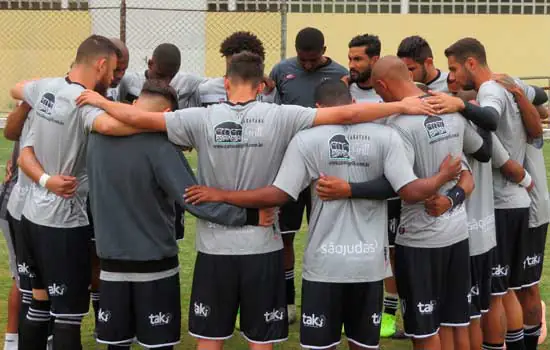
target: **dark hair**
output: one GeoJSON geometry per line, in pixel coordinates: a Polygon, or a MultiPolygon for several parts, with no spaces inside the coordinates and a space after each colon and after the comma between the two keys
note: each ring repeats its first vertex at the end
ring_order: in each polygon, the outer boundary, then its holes
{"type": "Polygon", "coordinates": [[[459,40],[446,49],[444,53],[446,57],[454,56],[458,62],[463,63],[467,60],[468,57],[472,57],[476,59],[480,64],[485,65],[487,64],[486,53],[484,46],[477,39],[468,37],[459,40]]]}
{"type": "Polygon", "coordinates": [[[348,88],[345,83],[339,80],[332,79],[328,79],[320,83],[316,88],[314,92],[314,96],[315,102],[321,105],[329,107],[350,104],[353,100],[348,88]]]}
{"type": "Polygon", "coordinates": [[[239,31],[232,34],[225,39],[222,43],[220,48],[220,52],[223,57],[231,56],[239,53],[243,51],[248,51],[253,53],[259,56],[265,61],[265,50],[262,42],[257,36],[250,32],[239,31]]]}
{"type": "Polygon", "coordinates": [[[80,44],[77,50],[76,58],[75,59],[75,63],[81,63],[97,57],[107,57],[113,54],[117,55],[117,59],[121,58],[122,54],[120,50],[111,40],[103,36],[97,35],[91,35],[80,44]]]}
{"type": "Polygon", "coordinates": [[[249,82],[256,86],[262,82],[264,77],[264,66],[263,59],[258,55],[244,50],[243,52],[233,55],[227,70],[227,77],[240,79],[244,82],[249,82]]]}
{"type": "Polygon", "coordinates": [[[400,58],[409,58],[420,64],[423,64],[427,58],[433,58],[433,54],[431,49],[427,41],[423,38],[419,36],[411,36],[402,40],[398,48],[397,55],[400,58]]]}
{"type": "Polygon", "coordinates": [[[306,27],[298,32],[295,42],[295,47],[297,51],[316,52],[321,52],[323,49],[325,44],[324,41],[324,37],[323,33],[319,30],[315,28],[310,27],[306,27]]]}
{"type": "Polygon", "coordinates": [[[348,45],[348,48],[357,47],[361,47],[365,46],[365,53],[370,57],[376,56],[380,56],[381,50],[381,43],[378,36],[374,35],[365,34],[359,35],[352,38],[348,45]]]}
{"type": "Polygon", "coordinates": [[[164,98],[170,102],[171,110],[174,111],[178,109],[178,98],[177,93],[174,88],[169,85],[165,80],[155,79],[147,79],[144,84],[140,93],[144,95],[149,95],[160,96],[164,98]]]}
{"type": "Polygon", "coordinates": [[[173,78],[178,72],[180,68],[181,64],[181,54],[179,49],[175,45],[168,43],[164,43],[157,46],[154,51],[152,56],[162,76],[173,78]]]}

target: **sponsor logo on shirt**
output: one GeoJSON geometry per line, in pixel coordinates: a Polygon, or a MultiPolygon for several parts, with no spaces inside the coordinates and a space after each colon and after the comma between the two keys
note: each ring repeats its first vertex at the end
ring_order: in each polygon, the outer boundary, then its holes
{"type": "Polygon", "coordinates": [[[206,318],[209,316],[210,312],[210,307],[201,303],[194,302],[194,310],[195,316],[200,317],[206,318]]]}
{"type": "Polygon", "coordinates": [[[535,255],[526,257],[523,263],[523,268],[525,269],[535,267],[541,264],[542,260],[542,256],[539,254],[535,255]]]}
{"type": "Polygon", "coordinates": [[[509,270],[509,265],[503,266],[499,264],[498,266],[492,268],[492,276],[495,277],[503,277],[508,276],[509,270]]]}
{"type": "Polygon", "coordinates": [[[350,151],[350,145],[345,135],[340,134],[336,134],[331,137],[329,141],[329,159],[334,160],[343,160],[347,161],[351,160],[350,151]]]}
{"type": "Polygon", "coordinates": [[[346,136],[342,134],[335,134],[328,140],[329,148],[329,156],[330,164],[344,163],[348,165],[363,166],[368,166],[367,158],[370,145],[369,143],[370,137],[367,135],[359,134],[346,136]]]}
{"type": "Polygon", "coordinates": [[[243,129],[241,124],[232,121],[223,122],[218,124],[214,127],[215,137],[215,143],[242,143],[242,133],[243,129]]]}
{"type": "Polygon", "coordinates": [[[48,294],[51,296],[63,296],[65,293],[67,289],[67,286],[64,284],[60,284],[54,283],[48,286],[48,294]]]}
{"type": "Polygon", "coordinates": [[[417,307],[421,315],[431,315],[435,309],[436,305],[436,301],[434,300],[432,300],[427,303],[418,302],[417,307]]]}
{"type": "Polygon", "coordinates": [[[448,131],[444,121],[440,117],[434,116],[430,116],[424,121],[424,125],[429,139],[429,144],[431,144],[448,139],[454,137],[460,136],[456,133],[451,135],[448,131]]]}
{"type": "Polygon", "coordinates": [[[316,315],[314,314],[310,315],[306,315],[305,312],[302,316],[302,322],[305,327],[316,328],[323,328],[325,327],[327,323],[326,318],[324,315],[316,315]]]}
{"type": "Polygon", "coordinates": [[[41,98],[37,108],[37,115],[46,120],[60,125],[64,125],[64,121],[54,118],[52,114],[55,104],[56,99],[53,93],[48,93],[43,94],[41,98]]]}
{"type": "Polygon", "coordinates": [[[285,310],[284,308],[280,308],[279,310],[274,309],[265,313],[264,312],[265,322],[268,323],[283,321],[284,320],[285,310]]]}
{"type": "Polygon", "coordinates": [[[320,250],[321,254],[332,255],[340,255],[344,256],[351,255],[358,255],[371,254],[375,253],[378,246],[378,242],[374,241],[373,243],[359,242],[355,244],[336,244],[332,242],[325,244],[321,245],[320,250]]]}
{"type": "Polygon", "coordinates": [[[99,312],[98,310],[98,314],[97,318],[98,322],[106,323],[109,322],[109,321],[111,317],[111,312],[107,310],[104,310],[100,308],[99,312]]]}
{"type": "Polygon", "coordinates": [[[471,233],[475,231],[488,232],[495,229],[495,219],[494,214],[492,214],[480,220],[472,220],[468,222],[468,231],[471,233]]]}
{"type": "Polygon", "coordinates": [[[381,322],[382,317],[381,313],[376,314],[376,313],[371,316],[371,317],[373,324],[373,325],[378,326],[382,323],[381,322]]]}
{"type": "Polygon", "coordinates": [[[292,80],[296,78],[296,75],[292,74],[287,74],[285,77],[286,80],[292,80]]]}
{"type": "Polygon", "coordinates": [[[160,312],[157,314],[151,314],[148,316],[151,326],[161,326],[170,324],[170,323],[172,319],[172,315],[169,313],[164,313],[160,312]]]}

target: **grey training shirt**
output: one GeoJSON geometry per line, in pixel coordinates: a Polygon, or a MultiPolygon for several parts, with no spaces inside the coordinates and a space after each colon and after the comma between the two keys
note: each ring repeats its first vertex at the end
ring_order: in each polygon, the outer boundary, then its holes
{"type": "MultiPolygon", "coordinates": [[[[285,150],[293,136],[299,131],[311,127],[317,110],[295,106],[283,106],[275,104],[252,101],[244,104],[236,104],[224,103],[211,105],[206,108],[191,108],[165,114],[167,132],[170,141],[178,145],[196,148],[198,155],[198,175],[199,183],[209,186],[229,190],[251,190],[271,185],[280,166],[285,150]]],[[[259,254],[279,250],[283,247],[279,231],[272,228],[246,226],[241,228],[228,227],[211,223],[204,220],[197,220],[197,231],[196,246],[198,251],[210,254],[233,255],[259,254]]]]}
{"type": "Polygon", "coordinates": [[[296,199],[301,191],[312,184],[312,210],[309,226],[308,242],[304,253],[303,278],[310,281],[341,283],[353,283],[379,281],[387,277],[388,258],[386,242],[387,232],[387,206],[385,201],[358,199],[350,199],[331,201],[321,201],[314,189],[314,181],[319,178],[321,173],[342,178],[349,182],[365,182],[385,176],[396,191],[417,178],[408,162],[402,141],[397,133],[391,128],[373,123],[367,123],[349,126],[323,126],[301,132],[295,136],[288,148],[274,185],[296,199]],[[400,166],[399,171],[395,171],[396,164],[400,166]]]}

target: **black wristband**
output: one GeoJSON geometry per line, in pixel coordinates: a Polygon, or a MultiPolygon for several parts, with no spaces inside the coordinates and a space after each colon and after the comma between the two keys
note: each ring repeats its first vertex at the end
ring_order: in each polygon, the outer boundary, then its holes
{"type": "Polygon", "coordinates": [[[453,209],[463,203],[466,197],[465,192],[460,186],[456,185],[455,186],[448,190],[446,194],[449,199],[451,200],[452,206],[453,209]]]}
{"type": "Polygon", "coordinates": [[[247,208],[246,211],[247,216],[246,217],[246,225],[257,226],[259,226],[259,209],[249,208],[247,208]]]}

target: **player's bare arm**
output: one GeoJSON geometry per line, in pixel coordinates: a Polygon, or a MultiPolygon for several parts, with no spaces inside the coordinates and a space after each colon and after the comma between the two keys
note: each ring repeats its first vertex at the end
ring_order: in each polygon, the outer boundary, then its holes
{"type": "Polygon", "coordinates": [[[184,197],[186,202],[195,205],[205,202],[223,202],[241,207],[256,208],[264,208],[281,206],[290,199],[289,195],[275,186],[268,186],[260,189],[241,191],[229,191],[198,185],[187,188],[184,197]]]}
{"type": "Polygon", "coordinates": [[[19,82],[13,87],[10,90],[10,94],[13,99],[18,100],[24,100],[24,86],[28,83],[33,81],[37,79],[32,79],[30,80],[26,80],[19,82]]]}
{"type": "Polygon", "coordinates": [[[92,128],[93,131],[104,135],[113,136],[126,136],[138,134],[138,133],[147,132],[147,130],[138,129],[123,123],[107,114],[108,113],[104,113],[98,116],[97,116],[93,123],[92,128]]]}
{"type": "Polygon", "coordinates": [[[33,147],[24,147],[22,150],[18,160],[18,164],[21,170],[33,181],[48,189],[49,191],[54,193],[59,196],[68,198],[73,196],[78,186],[76,178],[72,176],[58,175],[51,175],[46,174],[41,164],[36,158],[33,147]]]}
{"type": "Polygon", "coordinates": [[[5,138],[11,141],[18,141],[21,135],[24,124],[27,118],[28,113],[31,109],[30,105],[24,102],[19,105],[11,112],[8,115],[4,129],[4,134],[5,138]]]}

